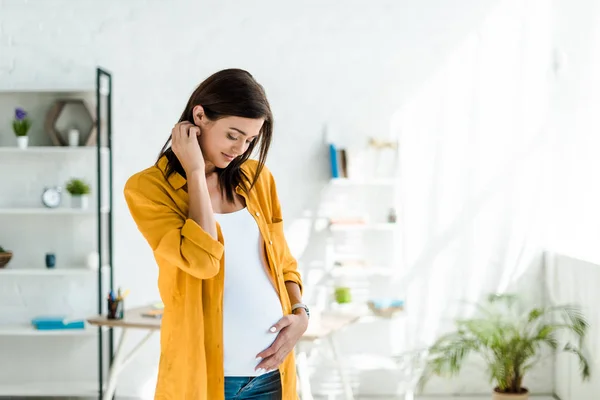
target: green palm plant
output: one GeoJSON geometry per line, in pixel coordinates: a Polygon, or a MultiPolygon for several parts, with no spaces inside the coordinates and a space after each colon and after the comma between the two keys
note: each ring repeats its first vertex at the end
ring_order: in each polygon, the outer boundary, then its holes
{"type": "Polygon", "coordinates": [[[495,389],[496,393],[513,394],[528,393],[522,385],[524,376],[542,359],[549,354],[543,350],[551,350],[550,356],[557,352],[571,353],[578,357],[582,379],[587,380],[590,376],[589,363],[582,350],[584,341],[589,325],[578,306],[564,305],[545,307],[535,307],[524,311],[517,296],[512,294],[494,295],[488,296],[484,303],[476,305],[480,315],[473,318],[456,321],[456,331],[440,337],[429,349],[424,371],[418,386],[423,389],[428,380],[433,376],[453,377],[459,373],[467,356],[473,353],[479,354],[486,363],[490,382],[496,385],[495,389]],[[576,338],[576,344],[563,340],[566,338],[576,338]]]}

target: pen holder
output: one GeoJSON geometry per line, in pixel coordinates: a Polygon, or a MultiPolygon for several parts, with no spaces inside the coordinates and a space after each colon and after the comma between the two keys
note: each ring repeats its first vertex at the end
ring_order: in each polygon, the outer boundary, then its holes
{"type": "Polygon", "coordinates": [[[114,300],[108,299],[107,301],[108,307],[108,311],[107,318],[110,319],[123,319],[124,308],[123,301],[124,300],[114,300]]]}

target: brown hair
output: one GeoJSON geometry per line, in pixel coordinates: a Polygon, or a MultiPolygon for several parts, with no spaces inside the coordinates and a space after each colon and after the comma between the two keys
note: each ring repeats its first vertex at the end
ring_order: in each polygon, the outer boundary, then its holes
{"type": "MultiPolygon", "coordinates": [[[[202,106],[207,118],[214,121],[224,117],[233,116],[255,119],[263,118],[264,122],[257,140],[252,141],[245,153],[233,160],[225,169],[217,168],[221,189],[229,202],[234,202],[234,190],[239,185],[247,192],[254,186],[263,168],[272,139],[273,125],[273,116],[263,87],[255,81],[252,75],[243,69],[227,69],[215,73],[202,82],[191,95],[178,122],[187,121],[193,123],[193,108],[198,105],[202,106]],[[244,174],[240,167],[250,156],[257,146],[260,146],[258,165],[252,181],[244,174]],[[244,181],[249,182],[248,187],[244,181]]],[[[166,177],[176,172],[185,177],[185,171],[171,148],[171,138],[169,138],[162,149],[158,158],[160,160],[164,155],[167,159],[166,177]]]]}

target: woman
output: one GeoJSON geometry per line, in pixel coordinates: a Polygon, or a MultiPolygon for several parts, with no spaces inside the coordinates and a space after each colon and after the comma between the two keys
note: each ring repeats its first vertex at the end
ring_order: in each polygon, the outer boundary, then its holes
{"type": "Polygon", "coordinates": [[[248,72],[236,68],[218,72],[207,79],[193,92],[179,121],[175,126],[155,165],[135,174],[127,181],[124,192],[131,215],[152,249],[159,268],[158,288],[165,306],[161,331],[161,353],[155,399],[190,400],[253,399],[257,400],[296,399],[296,378],[293,348],[308,326],[308,310],[301,300],[302,284],[296,261],[290,253],[283,232],[282,214],[273,177],[264,164],[272,138],[273,117],[263,89],[248,72]],[[256,147],[260,149],[258,162],[249,158],[256,147]]]}

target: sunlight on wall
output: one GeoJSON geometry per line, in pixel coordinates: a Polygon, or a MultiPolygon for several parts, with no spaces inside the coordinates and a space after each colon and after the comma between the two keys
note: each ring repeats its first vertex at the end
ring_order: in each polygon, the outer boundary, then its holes
{"type": "Polygon", "coordinates": [[[456,306],[456,300],[477,300],[486,292],[509,290],[531,269],[540,267],[532,264],[539,252],[545,210],[541,206],[544,193],[544,165],[549,153],[545,125],[553,82],[552,67],[552,36],[551,3],[543,1],[508,0],[501,3],[476,31],[472,32],[413,98],[394,115],[392,125],[401,142],[401,204],[405,253],[404,258],[410,289],[409,298],[413,347],[429,342],[449,326],[451,317],[461,312],[456,306]]]}

